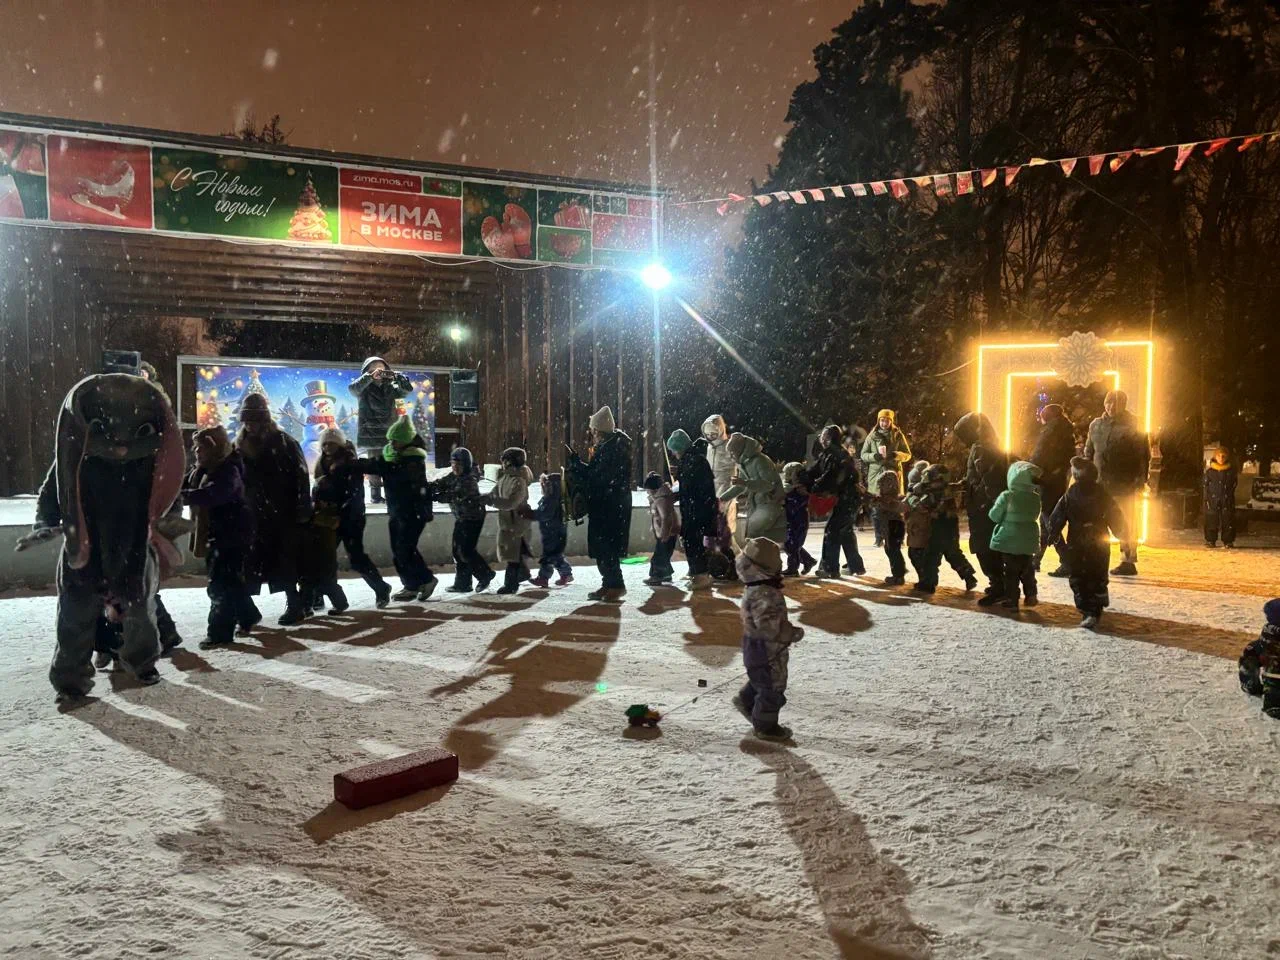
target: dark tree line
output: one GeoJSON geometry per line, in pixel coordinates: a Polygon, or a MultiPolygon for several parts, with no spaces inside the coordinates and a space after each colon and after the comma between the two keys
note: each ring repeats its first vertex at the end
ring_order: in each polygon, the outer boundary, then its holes
{"type": "MultiPolygon", "coordinates": [[[[1196,465],[1203,439],[1267,457],[1280,455],[1280,416],[1266,372],[1280,353],[1271,305],[1280,287],[1269,267],[1280,251],[1280,145],[1262,144],[1243,154],[1230,147],[1211,158],[1196,157],[1175,175],[1172,150],[1092,178],[1082,164],[1070,179],[1053,166],[1024,171],[1016,184],[941,201],[913,189],[909,199],[871,198],[749,209],[743,243],[729,255],[726,327],[757,344],[752,362],[812,420],[867,421],[879,405],[902,408],[909,428],[924,435],[955,419],[969,403],[969,369],[946,373],[968,359],[973,338],[1094,330],[1101,335],[1153,331],[1164,347],[1163,378],[1168,390],[1162,436],[1169,467],[1196,465]]],[[[940,170],[989,168],[1039,157],[1098,153],[1280,128],[1280,12],[1265,0],[953,0],[929,5],[897,0],[868,0],[815,51],[816,78],[796,88],[786,117],[792,127],[761,191],[917,175],[940,170]]],[[[760,433],[794,437],[794,418],[752,389],[743,419],[770,421],[760,433]]],[[[728,384],[742,377],[723,356],[718,375],[728,384]]]]}

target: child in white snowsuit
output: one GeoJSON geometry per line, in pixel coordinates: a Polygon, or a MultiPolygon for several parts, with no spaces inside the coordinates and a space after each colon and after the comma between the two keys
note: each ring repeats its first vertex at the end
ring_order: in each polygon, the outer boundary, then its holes
{"type": "Polygon", "coordinates": [[[778,723],[779,712],[785,704],[790,646],[802,638],[805,632],[788,621],[782,586],[782,563],[780,547],[776,542],[763,538],[748,539],[736,561],[737,572],[744,586],[741,613],[743,625],[742,650],[748,681],[733,699],[734,706],[751,721],[757,737],[768,740],[788,740],[791,736],[790,729],[778,723]]]}
{"type": "Polygon", "coordinates": [[[655,539],[655,544],[646,585],[654,586],[671,583],[674,572],[671,562],[681,527],[680,517],[676,504],[676,498],[669,484],[657,473],[651,472],[646,477],[643,485],[648,494],[651,524],[655,539]]]}

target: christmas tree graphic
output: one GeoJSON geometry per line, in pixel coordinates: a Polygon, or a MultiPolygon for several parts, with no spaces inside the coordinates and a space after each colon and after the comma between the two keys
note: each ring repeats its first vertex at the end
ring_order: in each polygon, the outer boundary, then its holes
{"type": "Polygon", "coordinates": [[[245,399],[251,394],[258,394],[266,398],[270,410],[270,402],[266,391],[260,380],[259,370],[253,369],[250,373],[250,378],[239,398],[235,401],[235,406],[230,421],[226,424],[229,434],[233,437],[238,429],[240,422],[240,414],[245,399]]]}
{"type": "Polygon", "coordinates": [[[287,239],[308,242],[332,242],[332,234],[325,212],[320,203],[313,184],[311,175],[308,173],[305,185],[290,223],[287,239]]]}
{"type": "Polygon", "coordinates": [[[302,442],[305,434],[305,424],[297,408],[290,397],[281,409],[282,428],[295,440],[302,442]]]}

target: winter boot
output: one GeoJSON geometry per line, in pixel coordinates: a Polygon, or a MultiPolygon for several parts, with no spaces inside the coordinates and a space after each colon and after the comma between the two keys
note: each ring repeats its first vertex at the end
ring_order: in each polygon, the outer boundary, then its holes
{"type": "Polygon", "coordinates": [[[1261,663],[1260,654],[1263,644],[1263,640],[1259,639],[1253,641],[1246,646],[1238,661],[1238,670],[1240,686],[1248,694],[1254,696],[1262,696],[1264,688],[1261,673],[1261,663]]]}
{"type": "MultiPolygon", "coordinates": [[[[239,624],[235,632],[235,637],[246,638],[251,637],[253,629],[262,622],[262,616],[260,612],[256,612],[255,618],[248,622],[244,622],[239,624]]],[[[200,645],[202,649],[207,649],[203,643],[200,645]]]]}
{"type": "Polygon", "coordinates": [[[115,662],[114,654],[109,651],[104,650],[100,650],[95,652],[93,659],[93,665],[100,670],[104,670],[110,667],[115,662]]]}
{"type": "Polygon", "coordinates": [[[711,589],[712,585],[712,581],[710,575],[705,573],[694,576],[690,583],[689,590],[696,591],[703,591],[711,589]]]}
{"type": "Polygon", "coordinates": [[[385,585],[375,592],[375,605],[377,609],[385,609],[389,604],[391,597],[391,591],[389,586],[385,585]]]}
{"type": "Polygon", "coordinates": [[[136,680],[141,684],[145,686],[153,685],[160,682],[161,676],[156,668],[153,666],[135,675],[136,680]]]}
{"type": "Polygon", "coordinates": [[[1136,565],[1133,561],[1125,560],[1110,571],[1111,575],[1116,576],[1130,577],[1136,576],[1138,572],[1136,565]]]}
{"type": "Polygon", "coordinates": [[[978,587],[978,578],[971,574],[966,576],[964,580],[966,592],[972,592],[978,587]]]}
{"type": "Polygon", "coordinates": [[[913,584],[913,590],[927,595],[931,595],[935,593],[936,588],[920,583],[913,584]]]}
{"type": "Polygon", "coordinates": [[[459,594],[472,592],[472,586],[469,580],[465,581],[455,579],[453,584],[446,588],[446,592],[455,593],[459,594]]]}
{"type": "Polygon", "coordinates": [[[439,583],[438,578],[433,577],[420,587],[416,594],[416,599],[420,602],[424,602],[430,599],[439,583]]]}
{"type": "Polygon", "coordinates": [[[1083,629],[1090,630],[1094,630],[1099,626],[1100,616],[1098,615],[1089,614],[1083,617],[1080,626],[1083,629]]]}
{"type": "Polygon", "coordinates": [[[735,694],[731,699],[731,703],[740,714],[749,721],[751,721],[751,709],[748,707],[740,694],[735,694]]]}
{"type": "Polygon", "coordinates": [[[506,569],[504,576],[504,584],[495,591],[498,595],[511,595],[516,593],[522,578],[520,574],[523,569],[519,564],[509,564],[506,569]]]}
{"type": "Polygon", "coordinates": [[[334,585],[331,592],[328,594],[331,605],[328,611],[329,615],[338,615],[343,613],[349,609],[350,604],[343,588],[339,585],[334,585]]]}
{"type": "Polygon", "coordinates": [[[288,606],[278,621],[279,626],[290,626],[298,624],[304,621],[309,615],[308,609],[300,604],[297,606],[288,606]]]}
{"type": "Polygon", "coordinates": [[[785,742],[792,739],[792,733],[791,729],[775,722],[772,726],[764,728],[755,728],[754,735],[759,739],[775,742],[785,742]]]}
{"type": "Polygon", "coordinates": [[[555,585],[562,587],[570,585],[574,582],[574,578],[572,574],[566,574],[561,576],[555,581],[555,585]]]}
{"type": "Polygon", "coordinates": [[[1065,564],[1060,564],[1056,569],[1049,571],[1047,575],[1052,578],[1064,579],[1070,577],[1070,572],[1065,564]]]}
{"type": "Polygon", "coordinates": [[[807,576],[812,568],[815,566],[817,561],[810,556],[801,562],[801,576],[807,576]]]}
{"type": "Polygon", "coordinates": [[[1023,600],[1023,605],[1029,607],[1033,607],[1038,605],[1038,594],[1026,594],[1023,600]]]}
{"type": "Polygon", "coordinates": [[[1003,602],[1005,598],[1002,592],[988,592],[978,600],[978,606],[983,607],[990,607],[1003,602]]]}
{"type": "Polygon", "coordinates": [[[890,576],[883,579],[886,586],[900,586],[905,584],[905,578],[901,576],[890,576]]]}
{"type": "Polygon", "coordinates": [[[546,589],[550,586],[550,582],[548,578],[539,575],[534,577],[530,578],[529,582],[531,586],[541,589],[546,589]]]}

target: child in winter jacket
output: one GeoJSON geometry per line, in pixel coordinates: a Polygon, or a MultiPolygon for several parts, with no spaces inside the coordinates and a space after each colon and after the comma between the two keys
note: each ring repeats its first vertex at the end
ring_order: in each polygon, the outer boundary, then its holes
{"type": "Polygon", "coordinates": [[[1258,639],[1248,644],[1239,659],[1239,675],[1241,687],[1251,696],[1262,696],[1262,709],[1270,717],[1280,719],[1280,597],[1267,602],[1264,606],[1265,623],[1258,639]]]}
{"type": "Polygon", "coordinates": [[[480,475],[469,449],[457,446],[450,454],[451,471],[433,484],[436,497],[450,506],[454,521],[452,537],[452,554],[455,564],[455,580],[447,592],[458,593],[472,592],[474,577],[476,591],[486,590],[495,575],[477,548],[485,517],[485,499],[478,487],[480,475]]]}
{"type": "Polygon", "coordinates": [[[785,704],[790,646],[802,638],[805,632],[788,621],[781,576],[781,553],[777,543],[763,538],[753,538],[746,542],[736,562],[738,574],[744,586],[741,610],[743,629],[742,650],[748,681],[733,699],[733,704],[752,723],[756,737],[769,740],[788,740],[792,731],[778,722],[779,712],[785,704]]]}
{"type": "Polygon", "coordinates": [[[363,547],[363,538],[366,524],[364,479],[355,447],[340,429],[330,428],[321,434],[320,454],[313,472],[318,484],[325,483],[326,495],[331,497],[339,504],[339,522],[336,535],[346,551],[351,567],[374,592],[376,605],[380,609],[386,607],[392,591],[363,547]]]}
{"type": "Polygon", "coordinates": [[[817,562],[807,551],[804,546],[809,530],[809,486],[811,479],[808,472],[800,462],[790,462],[783,467],[783,481],[786,492],[784,507],[786,518],[786,537],[783,548],[787,558],[787,562],[783,577],[807,576],[817,562]]]}
{"type": "Polygon", "coordinates": [[[908,507],[900,494],[900,475],[891,469],[879,473],[877,492],[872,503],[878,512],[883,547],[890,564],[890,574],[884,581],[886,585],[895,586],[904,584],[906,569],[901,547],[905,538],[905,514],[908,507]]]}
{"type": "Polygon", "coordinates": [[[1033,559],[1039,554],[1041,498],[1037,481],[1041,469],[1029,461],[1017,461],[1009,466],[1007,474],[1007,489],[1000,493],[989,512],[989,518],[995,525],[991,538],[991,548],[1001,555],[1003,574],[1003,592],[982,597],[978,604],[988,606],[997,604],[1016,609],[1019,604],[1019,588],[1021,584],[1025,604],[1032,607],[1038,601],[1033,559]]]}
{"type": "Polygon", "coordinates": [[[1204,530],[1206,544],[1211,548],[1215,548],[1220,534],[1224,546],[1230,550],[1234,545],[1235,496],[1238,479],[1238,474],[1225,447],[1219,447],[1204,474],[1203,485],[1205,521],[1204,530]]]}
{"type": "Polygon", "coordinates": [[[645,583],[651,586],[670,584],[674,573],[671,560],[680,530],[680,518],[676,505],[675,496],[670,487],[659,474],[652,472],[646,476],[643,485],[648,494],[651,524],[655,539],[655,545],[651,560],[649,575],[645,583]]]}
{"type": "Polygon", "coordinates": [[[571,565],[565,559],[564,553],[567,542],[567,525],[564,517],[561,473],[541,474],[540,483],[542,495],[538,507],[529,512],[530,517],[538,522],[542,549],[538,575],[531,580],[531,584],[540,588],[548,588],[552,572],[559,573],[556,586],[568,586],[574,579],[571,565]]]}
{"type": "Polygon", "coordinates": [[[526,453],[522,448],[510,447],[501,453],[502,472],[494,490],[486,500],[498,510],[498,530],[497,547],[498,561],[505,565],[504,584],[496,592],[507,595],[516,593],[520,583],[531,579],[524,558],[531,555],[527,543],[530,521],[527,515],[528,487],[534,478],[526,463],[526,453]]]}
{"type": "Polygon", "coordinates": [[[904,518],[908,558],[920,582],[916,583],[916,589],[922,589],[925,552],[929,544],[931,521],[931,512],[924,499],[923,481],[925,472],[930,465],[927,461],[919,460],[914,463],[907,474],[906,483],[907,512],[904,518]]]}
{"type": "Polygon", "coordinates": [[[183,501],[192,508],[196,526],[192,533],[193,555],[206,557],[207,591],[210,601],[206,636],[199,646],[206,649],[233,643],[235,627],[250,628],[262,619],[245,580],[245,563],[249,547],[253,540],[254,515],[246,500],[243,459],[232,446],[224,427],[216,426],[197,431],[193,439],[196,467],[187,478],[182,495],[183,501]]]}
{"type": "Polygon", "coordinates": [[[426,476],[426,446],[407,415],[402,415],[387,430],[387,442],[379,458],[361,458],[358,466],[366,474],[382,478],[387,505],[388,529],[395,567],[403,587],[391,598],[399,602],[428,600],[439,583],[418,550],[418,542],[425,526],[432,518],[432,486],[426,476]]]}
{"type": "Polygon", "coordinates": [[[342,504],[346,491],[339,487],[338,478],[331,473],[318,478],[312,490],[313,513],[310,521],[300,530],[299,570],[302,593],[308,608],[313,611],[322,607],[324,598],[328,596],[331,606],[329,613],[335,615],[345,612],[349,607],[347,598],[337,579],[337,546],[342,504]]]}
{"type": "Polygon", "coordinates": [[[1123,514],[1115,501],[1100,483],[1097,467],[1091,460],[1076,456],[1071,462],[1072,483],[1053,511],[1044,529],[1042,542],[1044,547],[1059,541],[1065,527],[1068,532],[1064,555],[1076,607],[1083,616],[1081,627],[1088,629],[1096,628],[1105,607],[1109,605],[1109,581],[1110,533],[1123,542],[1127,531],[1123,514]]]}
{"type": "Polygon", "coordinates": [[[964,582],[967,592],[978,586],[975,571],[960,545],[958,508],[956,499],[958,484],[952,484],[948,467],[941,463],[931,465],[921,461],[916,464],[911,473],[915,479],[910,487],[908,528],[909,544],[923,538],[924,545],[918,556],[917,572],[920,578],[914,589],[924,593],[933,593],[937,587],[941,562],[945,558],[954,571],[964,582]],[[914,538],[911,528],[915,524],[914,538]]]}

